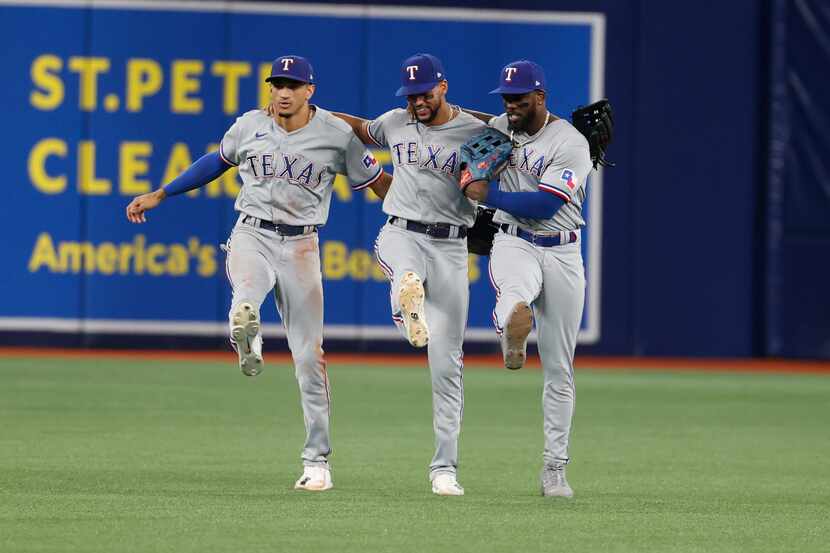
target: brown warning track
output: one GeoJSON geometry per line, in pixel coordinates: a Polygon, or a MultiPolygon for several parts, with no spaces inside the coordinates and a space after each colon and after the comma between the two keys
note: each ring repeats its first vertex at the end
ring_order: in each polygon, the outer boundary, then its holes
{"type": "MultiPolygon", "coordinates": [[[[830,361],[809,361],[778,359],[740,359],[624,357],[578,356],[576,360],[576,368],[638,370],[677,370],[731,372],[809,373],[830,375],[830,361]]],[[[210,361],[236,363],[236,356],[233,352],[214,351],[122,350],[0,347],[0,358],[26,357],[45,358],[95,359],[108,358],[144,360],[210,361]]],[[[377,354],[331,353],[325,355],[329,364],[349,364],[422,367],[426,367],[426,356],[415,354],[377,354]]],[[[498,355],[467,355],[464,365],[501,367],[502,362],[498,355]]],[[[270,353],[267,360],[278,363],[291,363],[290,355],[286,353],[270,353]]],[[[539,369],[539,360],[529,360],[528,368],[539,369]]]]}

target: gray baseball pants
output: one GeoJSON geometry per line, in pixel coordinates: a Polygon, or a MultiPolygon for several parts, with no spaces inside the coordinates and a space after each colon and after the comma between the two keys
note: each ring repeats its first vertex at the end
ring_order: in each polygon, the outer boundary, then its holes
{"type": "Polygon", "coordinates": [[[425,290],[425,316],[430,332],[430,339],[427,346],[428,361],[431,375],[435,452],[429,467],[430,477],[442,472],[456,473],[458,465],[458,444],[463,412],[463,340],[467,319],[469,297],[468,254],[465,239],[451,238],[442,239],[403,229],[388,223],[381,230],[376,242],[376,256],[391,283],[391,301],[392,317],[399,329],[404,333],[398,294],[401,276],[410,271],[422,278],[425,290]]]}
{"type": "Polygon", "coordinates": [[[275,232],[238,222],[228,242],[227,271],[233,290],[231,314],[239,303],[248,302],[259,310],[268,292],[273,292],[277,308],[285,328],[298,382],[307,438],[301,453],[304,466],[327,465],[327,458],[331,452],[329,430],[330,392],[322,346],[323,328],[323,296],[318,237],[317,232],[293,237],[284,237],[275,232]]]}
{"type": "Polygon", "coordinates": [[[584,305],[585,291],[584,267],[579,242],[553,247],[538,247],[518,237],[499,232],[495,238],[490,261],[490,277],[497,296],[494,312],[494,321],[498,334],[502,331],[509,315],[517,303],[526,302],[532,307],[538,336],[538,347],[543,369],[543,390],[542,397],[544,441],[543,461],[549,465],[565,464],[569,461],[568,446],[575,401],[573,366],[575,347],[584,305]]]}

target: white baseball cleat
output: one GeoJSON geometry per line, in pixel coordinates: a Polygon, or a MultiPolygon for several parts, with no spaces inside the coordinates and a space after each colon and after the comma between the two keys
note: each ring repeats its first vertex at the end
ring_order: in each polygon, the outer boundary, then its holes
{"type": "Polygon", "coordinates": [[[457,481],[455,473],[437,473],[432,479],[432,492],[437,495],[446,496],[464,496],[464,490],[457,481]]]}
{"type": "Polygon", "coordinates": [[[322,466],[304,466],[303,475],[299,478],[295,484],[294,489],[312,491],[325,491],[333,488],[330,469],[322,466]]]}
{"type": "Polygon", "coordinates": [[[505,367],[508,369],[515,370],[522,368],[526,360],[526,353],[527,339],[532,327],[532,310],[526,302],[520,302],[513,309],[507,321],[502,338],[502,344],[505,367]]]}
{"type": "Polygon", "coordinates": [[[248,376],[257,376],[263,369],[261,326],[258,312],[250,303],[244,302],[238,305],[231,316],[231,342],[239,356],[239,363],[242,373],[248,376]]]}
{"type": "Polygon", "coordinates": [[[402,277],[399,292],[399,299],[405,332],[408,340],[413,347],[425,347],[429,340],[429,332],[424,314],[425,292],[421,279],[418,275],[412,272],[408,272],[402,277]]]}

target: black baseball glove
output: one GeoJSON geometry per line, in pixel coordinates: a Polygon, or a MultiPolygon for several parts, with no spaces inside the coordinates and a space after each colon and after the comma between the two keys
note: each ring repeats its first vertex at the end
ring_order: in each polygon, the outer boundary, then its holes
{"type": "Polygon", "coordinates": [[[614,167],[614,163],[605,160],[605,152],[612,140],[613,128],[613,116],[610,104],[607,98],[599,101],[586,106],[577,108],[572,114],[572,122],[575,128],[586,137],[590,147],[590,154],[595,170],[597,165],[614,167]]]}
{"type": "Polygon", "coordinates": [[[469,139],[461,146],[461,169],[459,185],[463,194],[472,182],[483,180],[490,181],[504,168],[512,151],[512,145],[509,137],[503,133],[491,127],[486,127],[480,133],[469,139]]]}
{"type": "Polygon", "coordinates": [[[496,209],[480,207],[477,208],[477,215],[474,225],[468,230],[467,237],[468,252],[482,256],[489,256],[492,248],[495,234],[498,230],[498,225],[492,221],[496,209]]]}

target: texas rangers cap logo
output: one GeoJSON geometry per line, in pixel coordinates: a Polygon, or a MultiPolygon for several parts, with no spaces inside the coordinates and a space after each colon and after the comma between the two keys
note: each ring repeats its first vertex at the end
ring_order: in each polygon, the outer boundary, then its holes
{"type": "Polygon", "coordinates": [[[546,90],[546,85],[544,72],[538,64],[529,60],[518,60],[505,66],[500,75],[500,86],[489,93],[494,94],[525,94],[535,90],[546,90]]]}
{"type": "Polygon", "coordinates": [[[273,61],[270,74],[264,81],[269,82],[275,79],[284,78],[310,84],[314,84],[314,79],[312,66],[306,58],[296,55],[285,55],[277,58],[273,61]]]}
{"type": "Polygon", "coordinates": [[[420,53],[409,57],[403,61],[400,67],[401,73],[401,87],[396,91],[396,96],[407,96],[424,94],[439,84],[442,80],[446,80],[446,76],[441,61],[436,57],[430,54],[420,53]]]}

